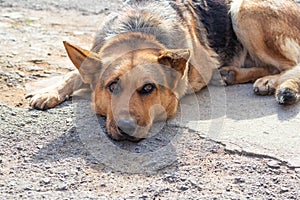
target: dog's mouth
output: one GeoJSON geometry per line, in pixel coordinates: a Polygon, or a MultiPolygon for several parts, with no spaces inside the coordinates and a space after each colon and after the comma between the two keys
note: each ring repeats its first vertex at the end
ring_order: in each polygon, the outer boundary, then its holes
{"type": "Polygon", "coordinates": [[[133,142],[138,142],[143,139],[145,138],[138,138],[130,135],[124,131],[120,128],[118,128],[118,131],[122,137],[122,140],[127,140],[133,142]]]}

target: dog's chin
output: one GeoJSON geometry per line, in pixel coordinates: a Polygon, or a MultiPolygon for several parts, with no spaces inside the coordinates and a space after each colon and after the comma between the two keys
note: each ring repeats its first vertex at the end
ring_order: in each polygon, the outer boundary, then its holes
{"type": "Polygon", "coordinates": [[[106,125],[107,131],[107,135],[112,139],[116,141],[123,141],[125,140],[133,142],[138,142],[148,137],[148,133],[150,130],[151,125],[150,125],[143,127],[138,127],[134,132],[130,133],[130,134],[119,128],[113,123],[107,123],[106,125]]]}
{"type": "Polygon", "coordinates": [[[142,140],[142,139],[146,139],[144,138],[135,137],[130,135],[129,135],[122,130],[120,129],[118,129],[118,132],[120,133],[117,133],[123,137],[123,140],[125,140],[133,142],[138,142],[142,140]]]}
{"type": "Polygon", "coordinates": [[[114,128],[114,130],[110,130],[107,134],[112,140],[119,141],[125,141],[138,142],[146,138],[132,136],[124,132],[123,130],[119,129],[115,130],[114,128]]]}

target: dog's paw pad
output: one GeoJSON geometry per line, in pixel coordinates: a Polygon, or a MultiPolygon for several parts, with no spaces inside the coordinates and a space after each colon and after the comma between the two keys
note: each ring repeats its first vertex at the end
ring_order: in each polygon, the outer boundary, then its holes
{"type": "Polygon", "coordinates": [[[29,104],[30,106],[31,107],[38,110],[44,110],[55,107],[56,105],[60,104],[63,100],[60,98],[58,94],[50,92],[46,92],[44,93],[40,93],[27,95],[26,98],[29,98],[30,100],[29,104]]]}
{"type": "Polygon", "coordinates": [[[233,85],[235,83],[235,79],[236,73],[234,70],[221,69],[220,72],[220,76],[221,74],[222,79],[226,84],[227,85],[233,85]]]}
{"type": "Polygon", "coordinates": [[[279,90],[276,95],[276,99],[279,104],[284,105],[291,105],[297,102],[299,97],[299,96],[296,92],[289,88],[283,88],[279,90]]]}

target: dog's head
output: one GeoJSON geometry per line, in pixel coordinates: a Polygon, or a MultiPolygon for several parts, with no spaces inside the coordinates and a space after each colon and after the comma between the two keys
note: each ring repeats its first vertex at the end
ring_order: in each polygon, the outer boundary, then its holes
{"type": "Polygon", "coordinates": [[[119,140],[125,139],[135,141],[146,138],[153,121],[165,120],[173,116],[176,112],[178,104],[178,100],[185,92],[187,85],[187,81],[188,61],[190,57],[190,51],[185,49],[175,50],[149,48],[133,50],[120,54],[116,57],[113,53],[97,53],[85,50],[65,42],[65,46],[69,56],[81,75],[83,82],[90,84],[93,90],[92,101],[92,106],[96,113],[106,117],[107,121],[106,125],[108,134],[112,139],[119,140]]]}

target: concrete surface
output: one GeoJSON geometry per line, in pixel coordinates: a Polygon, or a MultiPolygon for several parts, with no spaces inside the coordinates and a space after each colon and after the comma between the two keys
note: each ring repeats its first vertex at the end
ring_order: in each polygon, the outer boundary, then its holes
{"type": "Polygon", "coordinates": [[[246,153],[272,157],[287,162],[289,166],[296,167],[300,167],[300,113],[300,105],[290,106],[285,107],[277,104],[273,96],[268,96],[264,97],[253,94],[251,84],[246,84],[221,88],[217,88],[212,86],[195,96],[188,96],[182,100],[182,112],[186,113],[184,117],[180,115],[173,122],[183,124],[190,129],[199,132],[202,136],[212,138],[213,140],[221,142],[226,145],[227,149],[246,153]]]}

